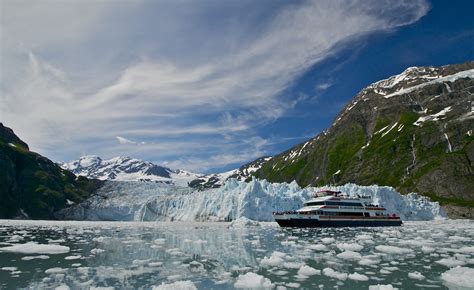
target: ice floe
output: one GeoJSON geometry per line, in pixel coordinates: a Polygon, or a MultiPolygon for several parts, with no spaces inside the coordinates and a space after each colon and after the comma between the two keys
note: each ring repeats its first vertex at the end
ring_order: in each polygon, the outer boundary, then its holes
{"type": "Polygon", "coordinates": [[[10,246],[0,248],[0,252],[7,252],[27,254],[62,254],[70,252],[70,248],[66,246],[56,245],[43,244],[39,244],[34,242],[30,242],[23,244],[18,244],[10,246]]]}
{"type": "Polygon", "coordinates": [[[236,288],[253,289],[269,289],[273,288],[273,285],[271,281],[267,278],[258,274],[251,272],[249,272],[239,276],[234,284],[235,289],[236,288]]]}
{"type": "Polygon", "coordinates": [[[462,267],[459,266],[442,273],[441,278],[450,289],[472,289],[474,282],[474,268],[462,267]]]}
{"type": "Polygon", "coordinates": [[[172,283],[166,284],[164,283],[160,285],[152,287],[153,290],[197,290],[197,288],[194,284],[193,282],[186,280],[188,281],[177,281],[172,283]]]}

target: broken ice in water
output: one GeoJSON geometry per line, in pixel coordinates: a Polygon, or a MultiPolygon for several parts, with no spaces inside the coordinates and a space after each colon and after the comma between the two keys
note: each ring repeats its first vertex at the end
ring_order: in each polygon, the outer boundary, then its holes
{"type": "Polygon", "coordinates": [[[25,221],[2,220],[0,224],[0,288],[85,288],[100,287],[162,289],[232,289],[236,288],[283,289],[299,288],[314,289],[322,288],[327,289],[377,289],[383,285],[401,289],[437,288],[442,289],[471,289],[474,284],[474,221],[464,220],[441,220],[422,222],[407,222],[401,227],[375,228],[307,229],[284,229],[273,223],[253,223],[113,222],[25,221]]]}

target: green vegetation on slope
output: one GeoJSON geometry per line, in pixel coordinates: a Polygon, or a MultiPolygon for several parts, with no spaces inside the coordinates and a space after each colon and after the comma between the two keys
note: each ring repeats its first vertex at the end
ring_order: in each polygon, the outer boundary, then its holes
{"type": "MultiPolygon", "coordinates": [[[[474,120],[472,116],[472,107],[474,92],[474,80],[470,78],[462,78],[446,83],[433,83],[411,92],[387,98],[371,87],[364,89],[337,117],[337,121],[326,131],[312,139],[274,157],[255,173],[256,176],[274,182],[289,182],[296,180],[300,186],[353,183],[364,185],[374,184],[391,186],[403,193],[418,192],[444,204],[472,208],[474,200],[474,120]]],[[[434,72],[440,75],[474,68],[474,62],[448,66],[426,70],[421,69],[419,73],[434,72]]],[[[396,87],[390,87],[391,92],[412,86],[415,82],[409,80],[397,82],[396,87]]]]}
{"type": "Polygon", "coordinates": [[[79,202],[83,200],[96,190],[101,182],[81,177],[77,177],[72,173],[59,167],[58,165],[46,158],[36,153],[29,151],[28,146],[12,133],[14,132],[0,124],[0,218],[30,217],[36,219],[49,219],[54,218],[54,213],[67,205],[68,201],[79,202]]]}

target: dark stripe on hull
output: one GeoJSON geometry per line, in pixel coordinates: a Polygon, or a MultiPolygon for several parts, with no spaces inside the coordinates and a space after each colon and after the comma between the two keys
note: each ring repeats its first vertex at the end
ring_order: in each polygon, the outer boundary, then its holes
{"type": "Polygon", "coordinates": [[[324,220],[295,219],[288,220],[275,220],[281,227],[373,227],[396,226],[402,226],[402,220],[382,220],[378,221],[354,220],[332,220],[328,221],[324,220]]]}

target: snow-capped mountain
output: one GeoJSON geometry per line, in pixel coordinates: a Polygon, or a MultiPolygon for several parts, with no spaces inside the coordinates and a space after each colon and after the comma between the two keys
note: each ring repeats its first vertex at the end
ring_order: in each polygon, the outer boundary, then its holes
{"type": "Polygon", "coordinates": [[[117,157],[105,160],[97,156],[84,156],[75,161],[60,164],[62,168],[72,171],[74,174],[96,179],[103,180],[133,181],[157,182],[162,183],[173,184],[179,186],[187,186],[187,184],[202,175],[182,170],[175,170],[148,162],[133,158],[125,157],[117,157]]]}
{"type": "Polygon", "coordinates": [[[221,173],[211,174],[201,174],[177,169],[172,169],[137,159],[126,157],[117,157],[105,160],[97,156],[83,156],[78,160],[67,163],[60,164],[62,168],[72,171],[75,174],[101,180],[134,181],[154,182],[170,184],[178,186],[188,186],[202,190],[208,188],[218,188],[230,178],[234,178],[240,181],[246,180],[267,161],[272,157],[263,157],[244,165],[237,169],[221,173]]]}
{"type": "Polygon", "coordinates": [[[236,169],[221,173],[204,175],[194,180],[190,183],[190,187],[201,189],[212,188],[217,188],[223,185],[229,178],[233,178],[239,181],[244,181],[249,180],[253,173],[262,167],[262,165],[269,161],[273,157],[261,157],[236,169]]]}

